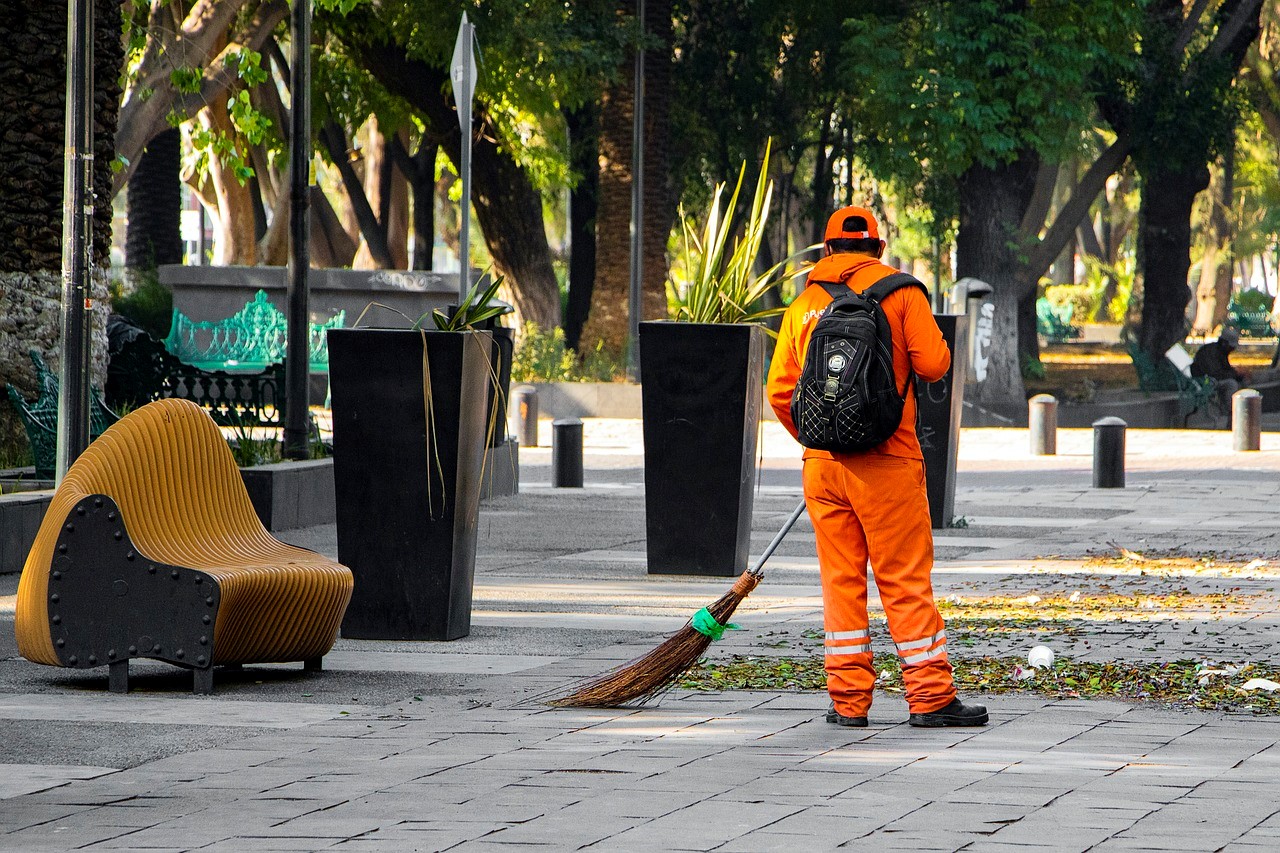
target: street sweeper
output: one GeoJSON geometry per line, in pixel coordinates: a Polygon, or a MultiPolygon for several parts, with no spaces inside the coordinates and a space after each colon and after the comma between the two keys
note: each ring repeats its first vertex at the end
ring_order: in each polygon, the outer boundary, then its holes
{"type": "Polygon", "coordinates": [[[957,696],[947,652],[945,628],[932,591],[933,544],[922,454],[916,431],[916,378],[929,383],[946,375],[951,356],[931,312],[927,291],[919,281],[881,262],[885,247],[875,217],[869,209],[850,205],[832,214],[824,231],[824,255],[808,275],[806,286],[784,313],[768,381],[768,398],[781,423],[805,446],[803,472],[805,503],[815,531],[824,605],[825,665],[831,704],[825,719],[839,726],[866,727],[876,679],[867,614],[868,566],[870,562],[903,673],[911,725],[927,727],[984,725],[989,719],[985,707],[962,702],[957,696]]]}

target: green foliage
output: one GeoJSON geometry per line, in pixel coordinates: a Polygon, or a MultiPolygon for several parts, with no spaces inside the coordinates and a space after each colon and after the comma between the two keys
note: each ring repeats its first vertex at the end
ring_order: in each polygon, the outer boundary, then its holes
{"type": "Polygon", "coordinates": [[[186,94],[194,94],[200,92],[203,76],[202,69],[185,66],[174,69],[170,74],[170,81],[178,92],[186,94]]]}
{"type": "Polygon", "coordinates": [[[772,288],[789,275],[780,273],[793,259],[785,259],[757,276],[754,270],[768,219],[773,186],[768,179],[769,145],[759,172],[750,211],[739,225],[734,217],[746,170],[746,162],[742,165],[735,188],[725,208],[721,211],[721,198],[726,185],[720,184],[716,188],[700,233],[680,207],[680,218],[683,238],[667,284],[675,306],[675,319],[701,323],[729,323],[752,322],[780,313],[782,308],[753,310],[753,306],[772,288]],[[730,251],[729,240],[738,226],[741,230],[730,251]]]}
{"type": "Polygon", "coordinates": [[[1022,377],[1028,380],[1041,380],[1045,378],[1046,372],[1044,364],[1037,358],[1028,353],[1022,353],[1020,357],[1020,366],[1022,377]]]}
{"type": "Polygon", "coordinates": [[[1256,289],[1248,289],[1234,294],[1231,301],[1233,308],[1242,313],[1268,312],[1272,309],[1273,297],[1264,291],[1256,289]]]}
{"type": "Polygon", "coordinates": [[[127,318],[158,340],[164,340],[169,334],[173,311],[173,294],[169,287],[161,283],[154,271],[141,271],[138,283],[132,291],[126,292],[124,282],[115,279],[109,285],[110,303],[113,311],[127,318]]]}
{"type": "Polygon", "coordinates": [[[1108,264],[1096,257],[1085,256],[1086,275],[1083,283],[1089,293],[1088,313],[1075,315],[1098,322],[1109,323],[1122,322],[1129,304],[1135,278],[1136,262],[1134,254],[1121,255],[1115,264],[1108,264]],[[1116,282],[1115,296],[1104,306],[1101,301],[1109,282],[1116,282]]]}
{"type": "MultiPolygon", "coordinates": [[[[491,280],[486,275],[480,277],[453,312],[447,313],[439,309],[433,309],[429,314],[438,331],[460,331],[480,328],[487,321],[513,311],[512,307],[497,299],[497,294],[504,281],[504,275],[491,280]]],[[[420,328],[425,315],[415,323],[415,328],[420,328]]]]}
{"type": "Polygon", "coordinates": [[[947,182],[975,165],[994,167],[1010,162],[1028,148],[1051,156],[1065,154],[1073,146],[1071,129],[1088,124],[1096,76],[1126,60],[1138,4],[1116,4],[1106,0],[1053,0],[1014,5],[1000,0],[976,0],[962,3],[920,3],[862,13],[846,20],[842,70],[865,157],[878,175],[893,176],[925,193],[931,181],[947,182]]]}
{"type": "Polygon", "coordinates": [[[605,351],[601,342],[595,350],[577,355],[566,346],[563,330],[558,327],[546,333],[532,322],[526,322],[513,355],[512,382],[612,382],[626,379],[626,368],[623,359],[605,351]]]}
{"type": "Polygon", "coordinates": [[[238,467],[250,467],[280,462],[282,458],[282,450],[281,443],[274,430],[265,430],[245,425],[236,425],[232,427],[233,437],[228,439],[228,444],[238,467]]]}

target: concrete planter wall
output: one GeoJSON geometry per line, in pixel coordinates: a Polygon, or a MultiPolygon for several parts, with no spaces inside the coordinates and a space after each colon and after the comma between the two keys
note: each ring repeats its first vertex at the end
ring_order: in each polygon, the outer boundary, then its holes
{"type": "MultiPolygon", "coordinates": [[[[371,306],[361,323],[362,328],[375,326],[404,328],[429,310],[458,302],[458,274],[388,270],[312,269],[309,274],[309,306],[312,322],[324,322],[341,310],[346,311],[346,326],[351,328],[370,303],[377,302],[393,310],[371,306]]],[[[236,314],[261,288],[275,307],[287,313],[285,267],[226,267],[163,265],[159,269],[159,280],[173,289],[174,307],[194,321],[217,321],[236,314]]]]}
{"type": "MultiPolygon", "coordinates": [[[[617,382],[565,382],[561,383],[514,383],[530,385],[537,391],[539,415],[545,418],[593,417],[641,419],[641,384],[617,382]]],[[[776,419],[766,399],[761,408],[761,419],[776,419]]]]}
{"type": "Polygon", "coordinates": [[[242,478],[258,516],[268,530],[275,531],[335,523],[336,505],[332,458],[325,459],[284,462],[241,469],[242,478]]]}
{"type": "Polygon", "coordinates": [[[53,494],[51,490],[0,495],[0,573],[15,573],[21,571],[31,546],[36,536],[53,494]]]}

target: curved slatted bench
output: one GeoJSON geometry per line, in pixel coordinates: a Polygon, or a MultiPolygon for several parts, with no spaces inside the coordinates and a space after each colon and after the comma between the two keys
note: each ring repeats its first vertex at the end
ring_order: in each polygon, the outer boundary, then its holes
{"type": "Polygon", "coordinates": [[[114,424],[76,460],[54,495],[22,573],[17,599],[16,630],[20,654],[37,663],[79,668],[109,665],[111,690],[126,692],[130,658],[152,658],[193,669],[195,693],[211,693],[213,665],[298,661],[315,670],[335,640],[354,585],[351,570],[320,555],[275,540],[258,520],[226,443],[212,419],[197,405],[182,399],[166,399],[147,404],[114,424]]]}

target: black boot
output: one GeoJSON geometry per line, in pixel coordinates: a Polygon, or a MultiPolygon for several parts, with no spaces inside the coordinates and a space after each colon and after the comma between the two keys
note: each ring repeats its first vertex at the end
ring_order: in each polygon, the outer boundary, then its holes
{"type": "Polygon", "coordinates": [[[863,728],[868,726],[868,718],[865,716],[852,717],[839,714],[832,705],[828,710],[826,716],[826,722],[845,727],[854,727],[863,728]]]}
{"type": "Polygon", "coordinates": [[[986,707],[981,705],[965,705],[957,696],[950,704],[936,711],[925,713],[910,713],[909,725],[919,727],[948,727],[985,725],[989,718],[986,707]]]}

